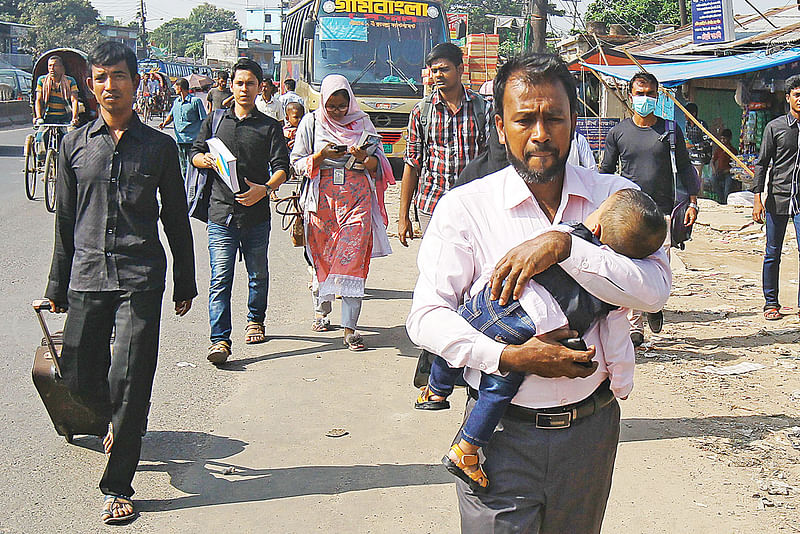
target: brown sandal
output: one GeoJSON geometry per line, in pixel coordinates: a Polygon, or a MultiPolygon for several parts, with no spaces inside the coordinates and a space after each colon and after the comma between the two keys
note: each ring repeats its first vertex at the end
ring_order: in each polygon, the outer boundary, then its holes
{"type": "Polygon", "coordinates": [[[252,321],[247,324],[245,331],[246,334],[245,341],[246,344],[253,344],[262,343],[266,340],[265,333],[265,329],[263,323],[253,322],[252,321]]]}
{"type": "Polygon", "coordinates": [[[482,468],[477,454],[465,454],[461,449],[458,444],[454,444],[450,450],[455,453],[458,458],[458,463],[454,462],[447,454],[442,458],[442,462],[448,471],[469,485],[473,492],[480,493],[484,493],[488,490],[489,480],[482,468]],[[468,473],[463,469],[472,466],[478,466],[474,471],[468,473]]]}

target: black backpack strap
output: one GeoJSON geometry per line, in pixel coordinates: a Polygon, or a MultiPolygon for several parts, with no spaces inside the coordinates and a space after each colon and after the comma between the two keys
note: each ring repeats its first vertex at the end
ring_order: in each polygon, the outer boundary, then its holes
{"type": "Polygon", "coordinates": [[[471,96],[472,102],[472,107],[474,118],[478,127],[478,139],[483,139],[484,144],[487,142],[486,127],[486,113],[487,101],[479,94],[473,92],[471,96]]]}
{"type": "Polygon", "coordinates": [[[215,137],[220,124],[222,119],[224,115],[224,109],[213,110],[212,119],[212,127],[211,131],[212,137],[215,137]]]}

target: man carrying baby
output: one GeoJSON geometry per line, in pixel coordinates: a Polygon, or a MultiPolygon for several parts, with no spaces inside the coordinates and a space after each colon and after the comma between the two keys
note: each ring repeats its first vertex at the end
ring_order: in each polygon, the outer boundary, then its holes
{"type": "MultiPolygon", "coordinates": [[[[517,344],[503,343],[482,334],[457,312],[461,304],[485,285],[480,275],[493,267],[491,295],[503,305],[520,298],[530,278],[557,263],[586,290],[608,304],[657,312],[670,294],[671,273],[663,250],[638,261],[551,226],[564,221],[583,221],[617,190],[636,188],[629,180],[566,164],[576,120],[577,99],[574,78],[557,56],[533,54],[510,60],[500,70],[494,84],[497,130],[512,166],[453,190],[441,200],[419,250],[418,264],[420,273],[406,327],[413,342],[444,358],[451,367],[467,367],[463,375],[473,390],[479,389],[481,374],[517,372],[526,375],[499,426],[483,449],[486,459],[482,467],[491,483],[485,493],[477,492],[460,479],[456,481],[463,532],[599,532],[609,492],[619,432],[619,406],[614,400],[599,408],[609,375],[605,365],[607,347],[619,346],[629,331],[609,332],[606,341],[600,335],[605,319],[584,333],[587,350],[572,350],[559,342],[579,334],[565,329],[554,330],[517,344]]],[[[544,324],[556,312],[541,303],[531,311],[534,325],[544,324]]],[[[467,403],[467,416],[476,404],[471,395],[467,403]]]]}
{"type": "MultiPolygon", "coordinates": [[[[600,328],[600,340],[604,347],[604,361],[598,361],[598,367],[605,368],[609,376],[608,384],[602,384],[591,408],[597,410],[609,404],[615,397],[624,400],[632,390],[635,360],[633,344],[617,333],[628,330],[627,309],[609,305],[585,290],[557,264],[534,276],[519,298],[504,306],[491,299],[491,284],[487,283],[457,310],[471,325],[489,337],[504,343],[521,344],[535,335],[567,326],[579,335],[563,343],[572,348],[586,349],[582,337],[592,327],[600,328]],[[552,312],[534,322],[532,316],[540,306],[552,312]]],[[[559,229],[598,245],[606,244],[614,251],[630,258],[641,259],[648,257],[662,246],[667,233],[666,220],[651,197],[636,189],[622,189],[611,195],[582,223],[564,224],[559,229]]],[[[478,450],[487,444],[523,380],[524,374],[511,372],[504,375],[482,373],[476,404],[460,430],[460,438],[442,460],[449,471],[467,483],[475,492],[483,492],[490,484],[480,465],[478,450]]],[[[433,362],[428,384],[420,394],[427,397],[427,390],[446,399],[464,370],[450,367],[441,357],[433,362]]],[[[563,418],[555,417],[555,424],[565,424],[563,418]]],[[[553,424],[553,417],[546,415],[547,423],[553,424]]],[[[487,281],[491,275],[490,270],[482,278],[487,281]]]]}

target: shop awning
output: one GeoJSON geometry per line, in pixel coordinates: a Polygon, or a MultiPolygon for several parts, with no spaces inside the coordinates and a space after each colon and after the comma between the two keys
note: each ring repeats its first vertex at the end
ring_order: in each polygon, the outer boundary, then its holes
{"type": "MultiPolygon", "coordinates": [[[[667,87],[679,86],[689,80],[729,76],[776,67],[800,60],[800,48],[794,48],[768,54],[762,51],[731,56],[691,61],[686,61],[646,65],[645,68],[657,78],[661,84],[667,87]]],[[[640,70],[637,66],[613,66],[581,63],[601,73],[622,80],[629,80],[634,74],[640,70]]]]}

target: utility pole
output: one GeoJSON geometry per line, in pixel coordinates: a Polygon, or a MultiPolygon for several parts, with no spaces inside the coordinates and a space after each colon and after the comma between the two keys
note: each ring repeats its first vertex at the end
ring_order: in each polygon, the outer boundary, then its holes
{"type": "Polygon", "coordinates": [[[531,0],[531,5],[532,41],[532,51],[536,53],[545,53],[547,50],[546,42],[547,20],[547,12],[549,0],[531,0]]]}
{"type": "Polygon", "coordinates": [[[149,53],[147,33],[146,26],[145,27],[146,19],[146,11],[145,0],[140,0],[140,8],[141,34],[142,47],[144,51],[144,56],[145,58],[149,57],[149,53]]]}
{"type": "Polygon", "coordinates": [[[687,11],[686,4],[686,0],[678,0],[679,11],[680,21],[681,26],[684,26],[688,24],[687,11]]]}

